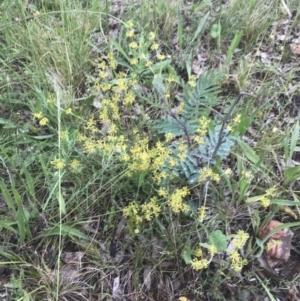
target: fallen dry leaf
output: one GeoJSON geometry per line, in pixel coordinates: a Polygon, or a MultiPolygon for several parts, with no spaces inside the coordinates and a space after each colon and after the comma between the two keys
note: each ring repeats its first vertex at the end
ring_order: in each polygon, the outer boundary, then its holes
{"type": "MultiPolygon", "coordinates": [[[[265,255],[268,263],[271,268],[276,267],[280,262],[285,262],[290,258],[291,241],[294,234],[288,227],[284,229],[280,230],[273,234],[267,241],[265,252],[265,255]]],[[[259,239],[263,240],[268,234],[278,226],[283,224],[275,220],[271,220],[260,230],[258,235],[259,239]]]]}

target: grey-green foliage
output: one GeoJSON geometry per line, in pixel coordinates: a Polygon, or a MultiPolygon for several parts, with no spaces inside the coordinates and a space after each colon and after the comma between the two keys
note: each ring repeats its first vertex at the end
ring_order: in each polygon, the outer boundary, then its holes
{"type": "MultiPolygon", "coordinates": [[[[206,116],[210,113],[210,108],[219,102],[218,94],[220,91],[218,84],[220,80],[221,74],[213,71],[210,71],[200,76],[196,83],[196,87],[193,89],[188,85],[184,85],[184,96],[182,100],[184,103],[184,110],[178,114],[167,112],[164,118],[160,119],[152,128],[162,134],[170,133],[174,136],[181,139],[180,144],[176,139],[169,147],[171,154],[171,158],[176,160],[177,164],[170,167],[170,159],[167,159],[161,169],[178,176],[184,175],[190,184],[196,183],[200,176],[201,167],[214,165],[216,162],[216,158],[225,159],[230,153],[231,149],[234,144],[231,137],[226,129],[222,129],[221,125],[216,123],[209,129],[208,134],[204,139],[204,143],[198,145],[191,140],[190,135],[196,134],[196,131],[199,126],[199,117],[206,116]],[[178,149],[179,145],[183,143],[182,140],[189,146],[185,158],[182,160],[179,155],[180,153],[178,149]]],[[[163,97],[164,86],[162,78],[153,83],[159,95],[163,97]]],[[[169,177],[162,183],[167,184],[169,177]]]]}
{"type": "MultiPolygon", "coordinates": [[[[219,99],[218,95],[220,91],[218,84],[222,77],[222,73],[214,71],[208,71],[201,75],[197,81],[195,88],[192,88],[188,85],[184,85],[184,95],[182,100],[184,103],[184,108],[180,115],[181,116],[176,116],[180,122],[178,122],[167,112],[166,116],[154,125],[153,129],[158,131],[160,133],[170,133],[175,136],[184,135],[183,128],[180,124],[184,124],[189,134],[194,134],[199,125],[198,120],[201,116],[206,115],[210,112],[210,108],[219,103],[219,99]]],[[[153,86],[162,98],[165,90],[162,78],[155,78],[153,81],[153,86]]]]}

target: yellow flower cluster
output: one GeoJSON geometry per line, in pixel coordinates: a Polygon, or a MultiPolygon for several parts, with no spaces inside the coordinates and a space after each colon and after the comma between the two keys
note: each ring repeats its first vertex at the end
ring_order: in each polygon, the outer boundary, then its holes
{"type": "Polygon", "coordinates": [[[184,187],[180,189],[176,189],[170,197],[169,202],[168,200],[168,205],[173,212],[177,214],[181,212],[186,212],[189,210],[189,206],[183,202],[183,198],[187,196],[189,193],[189,191],[187,187],[184,187]]]}
{"type": "Polygon", "coordinates": [[[196,87],[196,76],[194,75],[190,75],[188,83],[189,86],[193,88],[196,87]]]}
{"type": "Polygon", "coordinates": [[[220,180],[220,175],[214,172],[212,172],[214,171],[210,168],[205,167],[200,170],[200,176],[198,181],[201,183],[210,180],[217,182],[221,181],[220,180]]]}
{"type": "Polygon", "coordinates": [[[56,169],[61,169],[65,167],[66,165],[65,160],[63,159],[58,158],[56,159],[55,159],[50,162],[52,166],[56,169]]]}
{"type": "Polygon", "coordinates": [[[241,121],[241,114],[238,114],[235,118],[234,117],[228,125],[227,124],[227,129],[228,131],[232,131],[241,121]]]}
{"type": "Polygon", "coordinates": [[[239,230],[234,236],[233,242],[233,246],[237,249],[239,249],[243,248],[246,242],[249,238],[249,234],[243,231],[244,230],[239,230]]]}
{"type": "Polygon", "coordinates": [[[64,168],[68,165],[71,169],[72,172],[79,172],[82,170],[82,166],[79,160],[75,159],[71,160],[70,163],[67,164],[66,160],[61,158],[55,158],[54,160],[50,161],[50,163],[53,167],[54,169],[59,170],[64,168]]]}
{"type": "MultiPolygon", "coordinates": [[[[126,161],[126,157],[124,157],[127,146],[127,141],[123,135],[115,135],[117,128],[113,124],[110,129],[111,134],[107,135],[105,139],[99,139],[96,135],[92,135],[88,137],[83,134],[79,134],[77,138],[78,143],[82,148],[83,152],[87,154],[94,154],[98,152],[102,152],[102,154],[110,154],[114,152],[122,154],[120,155],[123,159],[123,161],[126,161]]],[[[85,129],[95,133],[94,128],[92,124],[86,124],[85,129]]]]}
{"type": "Polygon", "coordinates": [[[39,120],[39,125],[43,126],[47,125],[48,121],[49,122],[48,118],[44,117],[42,113],[43,112],[36,112],[38,113],[33,113],[33,116],[34,118],[39,120]]]}
{"type": "Polygon", "coordinates": [[[181,162],[185,160],[187,156],[187,153],[188,149],[187,145],[183,144],[183,142],[179,142],[181,143],[179,144],[177,149],[178,151],[177,155],[179,159],[181,162]]]}
{"type": "MultiPolygon", "coordinates": [[[[148,139],[142,139],[136,144],[130,148],[129,153],[125,156],[129,162],[127,175],[130,176],[136,172],[152,172],[154,180],[158,183],[167,176],[165,172],[159,172],[160,168],[169,157],[171,152],[163,146],[161,142],[157,142],[155,146],[151,149],[149,149],[149,143],[148,139]]],[[[124,154],[121,160],[124,159],[124,154]]]]}
{"type": "Polygon", "coordinates": [[[271,201],[271,199],[275,197],[276,195],[276,187],[274,187],[276,186],[272,187],[266,190],[266,192],[260,199],[261,205],[265,208],[266,208],[270,205],[271,201]]]}
{"type": "Polygon", "coordinates": [[[194,251],[194,255],[197,257],[202,257],[203,253],[202,249],[200,248],[199,248],[194,251]]]}
{"type": "Polygon", "coordinates": [[[206,135],[208,130],[208,126],[210,121],[207,117],[203,116],[199,119],[199,126],[195,133],[199,134],[194,138],[194,141],[200,144],[203,144],[205,142],[204,138],[206,135]]]}
{"type": "Polygon", "coordinates": [[[204,222],[202,221],[204,220],[206,216],[206,212],[207,208],[204,206],[202,206],[198,208],[198,215],[200,222],[204,222]]]}
{"type": "Polygon", "coordinates": [[[237,272],[241,271],[242,267],[247,264],[247,260],[242,258],[238,252],[238,248],[239,249],[243,248],[246,242],[249,238],[249,234],[241,230],[239,230],[234,236],[232,243],[234,249],[230,254],[231,268],[236,272],[237,272]]]}
{"type": "Polygon", "coordinates": [[[208,248],[210,258],[209,260],[205,258],[200,259],[202,256],[203,258],[203,252],[201,248],[199,248],[195,249],[194,254],[196,258],[194,258],[191,262],[192,268],[197,271],[200,270],[207,268],[213,257],[218,251],[216,247],[214,245],[210,245],[208,248]]]}
{"type": "Polygon", "coordinates": [[[204,258],[202,259],[195,259],[197,258],[193,259],[191,263],[192,267],[195,271],[197,271],[207,268],[209,264],[208,260],[204,258]]]}
{"type": "Polygon", "coordinates": [[[126,218],[128,222],[128,224],[132,226],[133,227],[138,227],[144,220],[149,221],[158,216],[161,211],[161,207],[157,204],[157,197],[152,197],[149,202],[141,205],[139,205],[135,203],[131,203],[127,206],[123,208],[123,214],[126,218]]]}
{"type": "Polygon", "coordinates": [[[143,203],[141,207],[141,211],[143,214],[144,218],[148,221],[149,221],[153,218],[158,216],[161,211],[161,209],[157,204],[157,197],[154,197],[150,199],[150,202],[144,204],[143,203]]]}
{"type": "Polygon", "coordinates": [[[186,297],[182,296],[180,297],[179,297],[178,301],[189,301],[191,300],[186,297]]]}
{"type": "Polygon", "coordinates": [[[230,254],[231,268],[236,272],[240,272],[242,270],[243,266],[247,264],[247,260],[246,259],[242,259],[240,255],[237,250],[233,250],[230,254]]]}

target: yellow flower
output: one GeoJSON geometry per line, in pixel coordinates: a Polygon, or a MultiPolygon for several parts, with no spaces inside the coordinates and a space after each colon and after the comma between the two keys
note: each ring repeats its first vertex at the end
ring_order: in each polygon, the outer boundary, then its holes
{"type": "Polygon", "coordinates": [[[48,118],[45,117],[43,118],[39,121],[39,123],[41,126],[45,126],[48,122],[49,121],[48,118]]]}
{"type": "Polygon", "coordinates": [[[42,112],[36,112],[38,113],[33,113],[33,117],[37,119],[42,119],[43,117],[43,116],[42,112]]]}
{"type": "Polygon", "coordinates": [[[183,198],[189,194],[189,192],[187,187],[184,187],[180,189],[176,189],[172,195],[171,196],[170,200],[168,201],[168,205],[174,213],[186,212],[189,210],[189,206],[183,202],[183,198]]]}
{"type": "Polygon", "coordinates": [[[138,44],[135,42],[131,42],[129,45],[130,48],[134,49],[138,48],[138,44]]]}
{"type": "Polygon", "coordinates": [[[209,251],[211,256],[214,256],[217,252],[217,248],[213,245],[209,247],[209,251]]]}
{"type": "Polygon", "coordinates": [[[170,142],[174,137],[173,134],[169,133],[166,133],[165,136],[166,142],[170,142]]]}
{"type": "Polygon", "coordinates": [[[153,64],[153,62],[151,61],[147,61],[146,66],[147,67],[151,67],[153,64]]]}
{"type": "Polygon", "coordinates": [[[168,193],[166,189],[161,187],[160,189],[159,187],[158,194],[160,196],[165,197],[169,194],[168,193]]]}
{"type": "Polygon", "coordinates": [[[75,170],[79,168],[80,166],[80,162],[76,159],[75,159],[71,161],[70,166],[71,168],[75,170]]]}
{"type": "Polygon", "coordinates": [[[161,209],[157,204],[157,199],[158,198],[154,197],[152,198],[151,198],[149,203],[144,204],[141,206],[141,210],[144,215],[144,218],[148,221],[149,221],[153,218],[158,216],[161,211],[161,209]]]}
{"type": "Polygon", "coordinates": [[[196,87],[196,81],[194,80],[189,80],[188,82],[189,86],[193,88],[196,87]]]}
{"type": "Polygon", "coordinates": [[[248,171],[243,170],[241,173],[242,175],[243,176],[247,179],[251,178],[251,173],[248,171]]]}
{"type": "Polygon", "coordinates": [[[66,111],[66,114],[71,114],[72,113],[72,109],[71,108],[67,108],[69,109],[66,109],[65,113],[66,111]]]}
{"type": "Polygon", "coordinates": [[[134,58],[130,60],[130,64],[133,65],[137,65],[138,63],[138,59],[136,58],[134,58]]]}
{"type": "Polygon", "coordinates": [[[134,24],[133,23],[131,20],[129,20],[125,23],[125,27],[128,28],[132,28],[134,24]]]}
{"type": "Polygon", "coordinates": [[[149,40],[151,41],[155,39],[155,33],[154,32],[150,32],[148,35],[149,40]]]}
{"type": "Polygon", "coordinates": [[[133,37],[134,35],[134,29],[131,29],[126,32],[126,37],[133,37]]]}
{"type": "Polygon", "coordinates": [[[135,99],[134,95],[132,95],[134,94],[129,92],[126,96],[125,96],[123,101],[124,105],[129,105],[133,103],[135,99]]]}
{"type": "Polygon", "coordinates": [[[275,197],[276,195],[276,187],[274,187],[276,186],[272,187],[266,190],[266,196],[275,197]]]}
{"type": "Polygon", "coordinates": [[[159,48],[159,44],[155,43],[151,45],[150,49],[153,50],[153,51],[158,49],[159,48]]]}
{"type": "Polygon", "coordinates": [[[66,164],[65,165],[65,160],[61,159],[57,158],[59,159],[55,159],[49,163],[51,163],[51,165],[53,165],[55,169],[60,169],[64,168],[66,164]]]}
{"type": "Polygon", "coordinates": [[[157,59],[161,61],[165,59],[165,55],[159,54],[157,54],[157,59]]]}
{"type": "Polygon", "coordinates": [[[179,297],[178,301],[191,301],[189,299],[183,296],[181,297],[179,297]]]}
{"type": "Polygon", "coordinates": [[[234,235],[233,246],[238,249],[239,249],[243,247],[248,239],[249,239],[249,234],[243,231],[244,230],[239,230],[235,236],[234,235]]]}
{"type": "Polygon", "coordinates": [[[196,76],[195,75],[191,75],[189,78],[188,84],[192,87],[194,88],[196,85],[196,76]]]}
{"type": "Polygon", "coordinates": [[[54,95],[52,94],[48,97],[47,101],[48,103],[52,103],[52,104],[56,103],[56,99],[54,95]]]}
{"type": "Polygon", "coordinates": [[[168,82],[170,83],[175,81],[175,78],[173,74],[170,74],[168,78],[167,79],[168,82]]]}
{"type": "Polygon", "coordinates": [[[241,121],[241,114],[239,114],[233,119],[233,123],[236,124],[240,123],[241,121]]]}
{"type": "Polygon", "coordinates": [[[227,168],[224,172],[225,175],[230,176],[231,176],[233,172],[232,171],[230,168],[227,168]]]}
{"type": "Polygon", "coordinates": [[[269,207],[271,202],[269,198],[265,195],[264,196],[263,195],[261,199],[260,202],[261,200],[261,205],[265,208],[269,207]]]}
{"type": "Polygon", "coordinates": [[[202,249],[199,248],[195,250],[194,255],[197,257],[202,257],[203,254],[202,249]]]}
{"type": "Polygon", "coordinates": [[[206,209],[208,209],[204,206],[201,206],[198,210],[198,216],[201,222],[205,219],[206,215],[206,209]]]}
{"type": "Polygon", "coordinates": [[[204,269],[208,267],[208,260],[206,259],[197,260],[199,259],[193,259],[191,263],[193,269],[196,271],[204,269]]]}
{"type": "Polygon", "coordinates": [[[237,250],[233,250],[235,251],[232,251],[230,255],[230,259],[233,264],[241,261],[242,260],[240,255],[237,250]]]}
{"type": "Polygon", "coordinates": [[[246,259],[242,259],[240,255],[237,251],[238,250],[233,250],[235,251],[232,251],[229,257],[230,257],[231,263],[231,268],[236,272],[237,272],[241,271],[243,266],[247,264],[247,260],[246,259]]]}

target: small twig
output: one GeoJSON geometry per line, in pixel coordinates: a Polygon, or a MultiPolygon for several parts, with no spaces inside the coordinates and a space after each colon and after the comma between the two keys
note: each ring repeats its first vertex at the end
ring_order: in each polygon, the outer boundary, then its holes
{"type": "Polygon", "coordinates": [[[186,127],[186,120],[185,123],[181,122],[173,113],[170,113],[170,116],[175,119],[175,121],[182,127],[182,131],[183,130],[185,135],[186,135],[188,143],[188,146],[191,147],[192,145],[190,137],[186,127]]]}
{"type": "Polygon", "coordinates": [[[224,136],[223,137],[225,126],[227,123],[227,122],[231,116],[232,113],[234,109],[242,97],[245,96],[245,95],[254,97],[253,95],[248,93],[242,92],[240,92],[235,101],[231,107],[229,111],[226,115],[222,122],[222,125],[220,130],[218,142],[215,148],[211,158],[212,160],[215,158],[220,147],[222,145],[224,136]]]}

